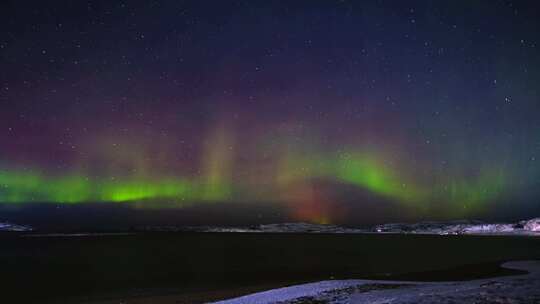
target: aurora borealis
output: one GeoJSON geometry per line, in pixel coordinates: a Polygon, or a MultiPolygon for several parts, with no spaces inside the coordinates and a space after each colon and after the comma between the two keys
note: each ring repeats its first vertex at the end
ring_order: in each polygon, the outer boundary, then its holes
{"type": "Polygon", "coordinates": [[[540,68],[538,5],[533,1],[478,1],[453,3],[422,1],[172,1],[157,2],[57,1],[27,5],[11,0],[0,5],[2,32],[0,49],[0,206],[23,208],[39,204],[62,205],[123,203],[134,209],[214,208],[213,216],[240,203],[254,207],[280,206],[283,220],[360,223],[376,206],[387,206],[377,218],[403,213],[423,219],[498,216],[525,216],[540,209],[540,102],[538,91],[540,68]]]}

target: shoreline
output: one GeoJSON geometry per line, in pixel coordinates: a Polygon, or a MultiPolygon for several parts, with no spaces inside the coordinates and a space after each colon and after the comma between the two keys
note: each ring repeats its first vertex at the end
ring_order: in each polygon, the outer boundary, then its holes
{"type": "Polygon", "coordinates": [[[441,282],[378,280],[358,280],[324,281],[265,291],[236,298],[213,302],[211,304],[263,304],[278,303],[282,304],[335,303],[389,303],[473,303],[477,304],[500,303],[538,303],[540,299],[540,260],[527,261],[513,261],[500,264],[501,268],[526,272],[520,275],[503,276],[465,281],[449,281],[441,282]]]}
{"type": "Polygon", "coordinates": [[[176,293],[150,292],[146,295],[132,296],[113,296],[107,299],[99,300],[69,302],[84,304],[112,304],[120,302],[128,304],[141,304],[145,303],[166,304],[201,304],[206,303],[227,304],[233,300],[248,297],[278,290],[285,290],[302,286],[319,286],[322,282],[323,288],[327,282],[333,282],[338,285],[329,284],[323,289],[316,287],[316,290],[324,292],[337,289],[353,288],[360,282],[364,282],[375,285],[371,290],[386,289],[386,285],[410,285],[466,282],[527,275],[529,272],[525,269],[520,269],[503,266],[517,261],[500,262],[469,265],[455,268],[422,272],[401,274],[386,276],[382,275],[378,278],[368,278],[329,280],[309,280],[271,283],[267,284],[259,284],[250,286],[236,287],[210,291],[199,291],[176,293]],[[478,275],[474,276],[462,272],[468,270],[478,275]]]}

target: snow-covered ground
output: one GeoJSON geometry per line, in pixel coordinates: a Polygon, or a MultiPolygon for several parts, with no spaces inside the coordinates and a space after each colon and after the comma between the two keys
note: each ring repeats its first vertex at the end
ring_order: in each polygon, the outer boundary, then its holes
{"type": "Polygon", "coordinates": [[[363,229],[349,228],[332,225],[326,225],[306,223],[291,223],[269,224],[247,227],[212,227],[204,226],[187,228],[187,230],[201,232],[226,232],[259,233],[393,233],[416,234],[438,234],[442,235],[453,234],[463,234],[486,235],[492,234],[501,235],[536,235],[540,236],[540,218],[533,219],[516,223],[485,223],[478,221],[425,222],[411,224],[405,223],[395,223],[379,225],[369,229],[363,229]]]}
{"type": "Polygon", "coordinates": [[[32,231],[32,227],[28,226],[13,224],[6,222],[0,222],[0,231],[12,231],[19,232],[32,231]]]}
{"type": "Polygon", "coordinates": [[[369,303],[374,304],[390,303],[394,304],[453,303],[473,304],[502,303],[508,303],[527,304],[540,303],[540,261],[520,261],[504,263],[503,267],[528,271],[529,274],[458,282],[415,282],[360,280],[344,280],[324,281],[270,290],[233,299],[216,302],[213,304],[306,304],[310,303],[341,304],[369,303]]]}

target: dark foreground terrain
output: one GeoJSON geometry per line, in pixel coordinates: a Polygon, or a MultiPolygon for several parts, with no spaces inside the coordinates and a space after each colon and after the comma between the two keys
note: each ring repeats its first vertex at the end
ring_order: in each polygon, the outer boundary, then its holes
{"type": "Polygon", "coordinates": [[[159,303],[195,303],[232,297],[256,291],[298,283],[330,279],[351,279],[358,278],[412,280],[462,280],[517,273],[497,266],[503,261],[540,259],[540,238],[532,237],[408,235],[352,234],[288,234],[196,233],[140,233],[128,235],[66,236],[35,236],[7,233],[0,235],[1,290],[0,301],[12,303],[66,303],[105,302],[121,300],[161,299],[159,303]]]}

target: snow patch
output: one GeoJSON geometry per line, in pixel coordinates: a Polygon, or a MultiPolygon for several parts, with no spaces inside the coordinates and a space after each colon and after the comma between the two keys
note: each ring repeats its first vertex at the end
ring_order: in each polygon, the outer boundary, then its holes
{"type": "Polygon", "coordinates": [[[524,225],[523,226],[525,230],[533,232],[540,232],[540,218],[535,218],[530,220],[519,222],[524,225]]]}
{"type": "Polygon", "coordinates": [[[28,226],[13,224],[6,222],[0,222],[0,231],[4,231],[21,232],[32,231],[33,229],[29,226],[28,226]]]}

